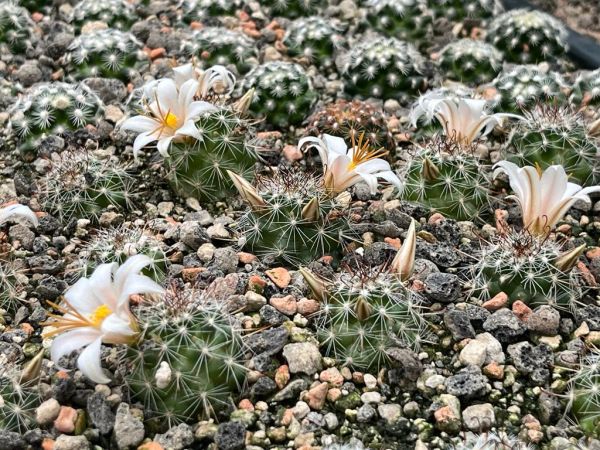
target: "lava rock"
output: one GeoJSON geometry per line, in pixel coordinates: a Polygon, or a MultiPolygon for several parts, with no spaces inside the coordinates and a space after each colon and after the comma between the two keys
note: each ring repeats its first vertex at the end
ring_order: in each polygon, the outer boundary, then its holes
{"type": "Polygon", "coordinates": [[[463,400],[471,400],[479,397],[485,394],[487,390],[487,379],[481,372],[480,368],[473,366],[468,366],[452,376],[448,377],[445,381],[446,388],[448,393],[457,397],[463,400]]]}
{"type": "Polygon", "coordinates": [[[157,434],[153,440],[165,448],[171,450],[182,450],[190,445],[194,442],[194,436],[190,426],[182,423],[177,426],[171,427],[165,434],[157,434]]]}
{"type": "Polygon", "coordinates": [[[475,338],[475,330],[466,311],[455,308],[446,312],[444,315],[444,323],[451,333],[454,340],[459,341],[468,338],[475,338]]]}
{"type": "Polygon", "coordinates": [[[423,370],[423,366],[417,355],[410,349],[393,347],[388,350],[388,354],[392,361],[393,368],[389,375],[391,381],[392,378],[398,378],[401,380],[417,381],[423,370]]]}
{"type": "Polygon", "coordinates": [[[214,439],[219,450],[241,450],[245,448],[245,439],[246,427],[240,422],[235,421],[233,422],[228,422],[220,424],[214,439]]]}
{"type": "Polygon", "coordinates": [[[552,350],[547,345],[543,344],[534,347],[527,340],[513,345],[509,345],[507,349],[508,354],[512,359],[514,365],[520,373],[529,375],[532,381],[539,384],[543,384],[548,382],[550,377],[550,371],[553,361],[553,357],[552,350]]]}
{"type": "Polygon", "coordinates": [[[271,356],[281,351],[288,340],[289,336],[288,330],[282,327],[273,328],[254,334],[249,335],[246,339],[247,347],[257,354],[265,354],[271,356]]]}
{"type": "Polygon", "coordinates": [[[542,305],[535,309],[531,315],[527,318],[527,326],[530,331],[547,336],[555,336],[558,332],[560,324],[560,315],[557,310],[548,305],[542,305]]]}
{"type": "Polygon", "coordinates": [[[526,327],[514,314],[511,310],[504,308],[493,313],[483,324],[483,329],[491,334],[502,343],[510,343],[515,341],[527,331],[526,327]]]}
{"type": "Polygon", "coordinates": [[[431,273],[425,280],[425,296],[433,302],[451,303],[457,300],[461,291],[460,281],[457,275],[447,273],[443,273],[431,273]]]}

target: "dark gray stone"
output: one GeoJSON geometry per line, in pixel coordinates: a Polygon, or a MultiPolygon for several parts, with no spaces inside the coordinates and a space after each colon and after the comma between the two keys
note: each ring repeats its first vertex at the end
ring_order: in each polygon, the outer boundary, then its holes
{"type": "Polygon", "coordinates": [[[547,336],[554,336],[558,333],[560,324],[560,315],[557,310],[548,305],[543,305],[536,308],[527,320],[527,326],[530,331],[547,336]]]}
{"type": "Polygon", "coordinates": [[[272,328],[262,332],[249,335],[246,339],[247,347],[257,354],[262,354],[273,355],[280,352],[288,341],[289,333],[286,329],[282,327],[272,328]]]}
{"type": "Polygon", "coordinates": [[[25,450],[28,445],[24,438],[22,437],[20,433],[13,432],[6,430],[0,429],[0,449],[5,450],[25,450]]]}
{"type": "Polygon", "coordinates": [[[470,365],[460,371],[454,375],[447,378],[445,382],[446,388],[448,393],[460,398],[462,400],[471,400],[479,397],[485,394],[487,390],[487,378],[481,372],[480,368],[470,365]]]}
{"type": "Polygon", "coordinates": [[[392,361],[392,365],[397,375],[404,379],[407,379],[411,381],[416,381],[422,373],[423,369],[422,363],[419,359],[417,354],[409,349],[393,347],[388,350],[388,354],[392,361]]]}
{"type": "Polygon", "coordinates": [[[245,447],[245,439],[246,427],[240,422],[227,422],[219,425],[215,438],[215,442],[219,450],[243,450],[245,447]]]}
{"type": "Polygon", "coordinates": [[[512,359],[514,365],[521,374],[529,375],[532,381],[538,384],[545,384],[550,380],[551,368],[553,361],[553,354],[551,348],[544,344],[533,347],[529,342],[524,341],[508,346],[507,350],[508,354],[512,359]]]}
{"type": "Polygon", "coordinates": [[[113,430],[115,419],[115,415],[106,401],[104,396],[99,393],[94,393],[88,398],[87,405],[87,411],[91,424],[98,429],[101,434],[107,434],[113,430]]]}
{"type": "Polygon", "coordinates": [[[425,295],[430,301],[434,302],[451,303],[458,299],[461,292],[460,280],[457,275],[447,273],[443,273],[431,273],[425,280],[425,295]]]}
{"type": "Polygon", "coordinates": [[[495,312],[484,322],[483,326],[484,330],[490,333],[502,343],[510,343],[515,341],[527,331],[526,327],[514,314],[511,310],[504,308],[495,312]]]}
{"type": "Polygon", "coordinates": [[[278,311],[273,306],[269,305],[265,305],[260,309],[259,313],[262,323],[268,324],[273,326],[277,326],[283,324],[287,319],[287,317],[278,311]]]}
{"type": "Polygon", "coordinates": [[[265,376],[258,379],[252,386],[250,393],[252,398],[255,399],[264,398],[271,394],[277,390],[277,386],[274,380],[266,376],[265,376]]]}
{"type": "Polygon", "coordinates": [[[474,338],[476,334],[474,328],[469,319],[468,313],[466,311],[457,309],[448,310],[444,315],[444,323],[452,335],[454,340],[459,341],[468,338],[474,338]]]}

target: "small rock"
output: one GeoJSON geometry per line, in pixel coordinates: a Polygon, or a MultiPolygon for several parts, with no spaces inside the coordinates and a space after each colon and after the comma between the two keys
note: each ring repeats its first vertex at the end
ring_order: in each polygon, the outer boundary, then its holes
{"type": "Polygon", "coordinates": [[[219,450],[243,450],[245,447],[245,441],[246,427],[240,422],[234,421],[220,424],[214,440],[219,450]]]}
{"type": "Polygon", "coordinates": [[[427,276],[424,282],[425,286],[425,294],[432,302],[451,303],[458,299],[461,291],[461,287],[460,281],[457,275],[448,273],[438,272],[440,273],[432,273],[427,276]]]}
{"type": "Polygon", "coordinates": [[[307,402],[311,409],[316,410],[321,410],[325,404],[327,396],[328,388],[328,383],[324,382],[312,388],[308,392],[306,398],[307,402]]]}
{"type": "Polygon", "coordinates": [[[77,417],[77,411],[73,408],[65,406],[61,406],[58,416],[54,422],[54,426],[59,432],[64,433],[72,433],[75,428],[75,424],[77,417]]]}
{"type": "Polygon", "coordinates": [[[87,406],[87,411],[91,424],[102,434],[107,434],[111,432],[114,426],[115,416],[110,407],[107,403],[104,395],[100,393],[95,393],[88,397],[87,406]]]}
{"type": "Polygon", "coordinates": [[[319,349],[312,343],[304,342],[306,343],[294,343],[286,345],[283,349],[283,357],[287,360],[290,372],[291,374],[300,373],[304,373],[311,376],[322,368],[322,358],[319,349]]]}
{"type": "Polygon", "coordinates": [[[506,307],[508,303],[508,297],[506,293],[502,292],[496,294],[493,298],[485,302],[485,303],[481,306],[489,311],[495,311],[502,308],[506,307]]]}
{"type": "Polygon", "coordinates": [[[474,366],[468,366],[458,372],[454,375],[447,378],[445,384],[448,393],[465,400],[470,400],[484,395],[487,390],[487,378],[483,375],[478,367],[474,366]]]}
{"type": "Polygon", "coordinates": [[[475,338],[475,330],[466,311],[460,310],[455,308],[446,312],[444,315],[444,323],[453,336],[454,340],[459,341],[468,338],[475,338]]]}
{"type": "Polygon", "coordinates": [[[51,398],[43,402],[36,410],[36,421],[42,428],[50,424],[57,418],[61,408],[59,402],[55,399],[51,398]]]}
{"type": "Polygon", "coordinates": [[[495,312],[484,322],[483,326],[484,330],[490,333],[502,343],[509,343],[513,342],[526,332],[526,327],[516,316],[511,310],[505,308],[495,312]]]}
{"type": "Polygon", "coordinates": [[[436,426],[442,431],[454,434],[460,430],[461,426],[460,401],[455,396],[448,394],[443,394],[439,396],[439,402],[443,405],[434,412],[434,417],[436,422],[436,426]]]}
{"type": "Polygon", "coordinates": [[[527,320],[527,326],[530,331],[547,336],[553,336],[557,334],[560,326],[560,315],[557,310],[548,305],[542,305],[534,310],[527,320]]]}
{"type": "Polygon", "coordinates": [[[379,415],[387,424],[392,425],[398,421],[402,415],[402,410],[399,404],[380,404],[377,409],[379,415]]]}
{"type": "Polygon", "coordinates": [[[486,348],[485,343],[476,339],[472,339],[461,351],[459,357],[460,362],[464,365],[472,365],[480,367],[485,363],[487,352],[486,348]]]}
{"type": "Polygon", "coordinates": [[[495,415],[493,407],[490,403],[484,403],[470,406],[464,409],[462,413],[462,416],[465,427],[471,431],[476,432],[484,432],[495,426],[495,415]]]}
{"type": "Polygon", "coordinates": [[[53,450],[89,450],[90,445],[86,437],[82,435],[76,436],[71,436],[62,434],[56,439],[54,443],[53,450]]]}
{"type": "Polygon", "coordinates": [[[547,346],[543,344],[534,347],[529,342],[526,341],[508,346],[507,351],[509,355],[512,359],[515,366],[519,372],[530,376],[531,380],[539,384],[543,384],[549,381],[550,375],[550,371],[553,361],[553,355],[551,349],[547,346]]]}
{"type": "Polygon", "coordinates": [[[190,426],[182,423],[182,424],[172,427],[164,434],[158,434],[154,437],[154,441],[162,446],[163,448],[171,450],[182,450],[190,445],[194,442],[194,436],[190,426]]]}
{"type": "Polygon", "coordinates": [[[141,420],[130,413],[130,406],[126,403],[121,403],[117,409],[113,435],[118,448],[121,450],[127,449],[131,447],[135,447],[140,444],[144,438],[144,426],[141,420]]]}
{"type": "Polygon", "coordinates": [[[297,304],[295,299],[293,295],[288,295],[284,297],[271,297],[269,303],[276,309],[280,312],[284,314],[289,316],[293,316],[297,311],[297,304]]]}
{"type": "Polygon", "coordinates": [[[381,403],[381,395],[379,392],[373,391],[371,392],[366,392],[361,395],[361,401],[366,404],[369,403],[373,403],[377,404],[381,403]]]}
{"type": "Polygon", "coordinates": [[[265,273],[271,280],[276,286],[282,289],[288,286],[291,280],[291,276],[288,270],[281,267],[268,270],[265,273]]]}

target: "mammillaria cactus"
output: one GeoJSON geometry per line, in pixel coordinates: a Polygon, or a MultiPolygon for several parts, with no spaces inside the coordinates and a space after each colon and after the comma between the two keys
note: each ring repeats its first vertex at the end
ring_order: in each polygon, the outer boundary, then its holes
{"type": "Polygon", "coordinates": [[[123,30],[127,30],[136,20],[135,7],[133,3],[126,0],[104,0],[100,2],[95,0],[82,0],[73,7],[73,22],[79,30],[87,23],[91,21],[98,21],[106,23],[109,27],[123,30]]]}
{"type": "Polygon", "coordinates": [[[310,77],[300,65],[287,62],[273,61],[259,65],[246,74],[242,84],[242,91],[248,91],[254,88],[254,96],[249,110],[258,117],[265,118],[268,123],[280,127],[285,127],[298,124],[305,119],[317,100],[317,94],[312,84],[310,77]]]}
{"type": "Polygon", "coordinates": [[[23,434],[36,427],[35,414],[36,409],[41,403],[40,397],[37,391],[28,383],[23,383],[19,381],[19,377],[9,373],[0,373],[0,429],[23,434]]]}
{"type": "Polygon", "coordinates": [[[502,55],[493,45],[480,41],[469,39],[462,39],[450,43],[441,50],[439,60],[439,65],[449,79],[456,80],[464,83],[476,85],[491,81],[495,78],[502,68],[502,55]]]}
{"type": "Polygon", "coordinates": [[[345,83],[345,91],[350,95],[355,95],[388,99],[391,98],[406,102],[414,95],[426,88],[428,83],[425,74],[425,61],[422,55],[410,44],[394,38],[372,37],[354,45],[346,55],[346,61],[342,70],[345,83]]]}
{"type": "Polygon", "coordinates": [[[545,61],[552,62],[561,57],[567,50],[567,32],[565,27],[559,20],[548,14],[538,11],[530,11],[523,9],[517,9],[502,14],[491,21],[488,29],[487,40],[503,52],[505,60],[511,62],[525,64],[537,63],[545,61]]]}
{"type": "Polygon", "coordinates": [[[569,404],[568,405],[570,412],[586,435],[596,438],[600,436],[600,352],[595,348],[590,348],[588,354],[583,357],[580,366],[570,380],[569,404]]]}
{"type": "Polygon", "coordinates": [[[412,42],[418,42],[426,38],[431,36],[433,19],[431,10],[428,8],[425,0],[367,0],[365,4],[367,11],[367,19],[370,25],[376,30],[389,37],[393,37],[412,42]]]}
{"type": "Polygon", "coordinates": [[[286,32],[283,41],[287,48],[288,54],[294,57],[305,57],[310,61],[323,67],[327,67],[333,65],[334,53],[340,45],[341,37],[337,28],[331,21],[319,16],[312,16],[314,17],[300,18],[292,22],[286,32]]]}
{"type": "Polygon", "coordinates": [[[69,48],[70,52],[67,57],[69,66],[68,73],[76,80],[92,77],[116,78],[128,83],[138,70],[149,61],[142,49],[143,45],[130,33],[114,29],[107,29],[93,31],[89,33],[81,35],[75,39],[69,48]]]}
{"type": "Polygon", "coordinates": [[[292,19],[303,16],[306,16],[314,14],[318,12],[318,8],[325,3],[321,0],[262,0],[261,5],[266,8],[268,14],[272,17],[282,16],[292,19]]]}
{"type": "Polygon", "coordinates": [[[8,0],[0,4],[0,44],[6,44],[13,53],[23,53],[28,49],[33,48],[33,40],[35,36],[35,25],[27,9],[18,5],[17,1],[8,0]]]}
{"type": "Polygon", "coordinates": [[[598,105],[600,102],[600,68],[593,71],[584,71],[579,73],[575,80],[570,101],[576,104],[581,104],[598,105]]]}
{"type": "Polygon", "coordinates": [[[22,275],[18,269],[17,261],[10,259],[8,259],[2,254],[3,259],[0,263],[0,309],[10,312],[15,312],[20,304],[20,295],[22,288],[20,281],[22,275]]]}
{"type": "Polygon", "coordinates": [[[453,21],[460,21],[466,18],[473,19],[481,19],[490,17],[498,13],[502,10],[502,6],[499,0],[428,0],[428,5],[433,11],[436,18],[441,17],[445,17],[453,21]]]}
{"type": "Polygon", "coordinates": [[[241,8],[244,3],[244,0],[184,0],[182,4],[182,9],[183,13],[182,18],[186,23],[197,21],[201,22],[209,18],[224,16],[230,16],[234,15],[235,11],[241,8]]]}

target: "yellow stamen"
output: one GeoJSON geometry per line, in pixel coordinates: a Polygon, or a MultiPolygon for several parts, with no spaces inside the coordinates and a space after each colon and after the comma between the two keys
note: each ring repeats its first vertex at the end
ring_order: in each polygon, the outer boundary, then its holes
{"type": "Polygon", "coordinates": [[[539,177],[541,178],[542,176],[543,171],[539,163],[536,160],[535,164],[535,168],[537,172],[539,177]]]}
{"type": "Polygon", "coordinates": [[[359,165],[368,161],[384,156],[388,154],[388,152],[382,148],[378,149],[375,149],[370,146],[368,140],[363,142],[365,134],[364,132],[359,135],[358,142],[356,142],[355,136],[353,133],[351,137],[352,139],[353,153],[352,162],[348,166],[349,171],[353,170],[359,165]]]}
{"type": "Polygon", "coordinates": [[[86,327],[90,327],[99,328],[106,317],[114,312],[108,306],[104,304],[100,306],[88,317],[80,313],[65,299],[63,301],[64,305],[59,305],[49,301],[48,302],[51,306],[64,315],[59,315],[51,313],[47,315],[52,319],[41,324],[43,326],[50,326],[56,329],[45,333],[42,337],[47,338],[74,329],[86,327]],[[65,317],[68,313],[71,317],[65,317]]]}
{"type": "Polygon", "coordinates": [[[163,119],[165,124],[170,128],[176,128],[178,124],[179,119],[176,115],[169,111],[163,119]]]}
{"type": "Polygon", "coordinates": [[[105,318],[112,314],[112,310],[105,304],[103,304],[95,310],[92,314],[90,318],[91,322],[97,327],[101,327],[100,326],[105,318]]]}

